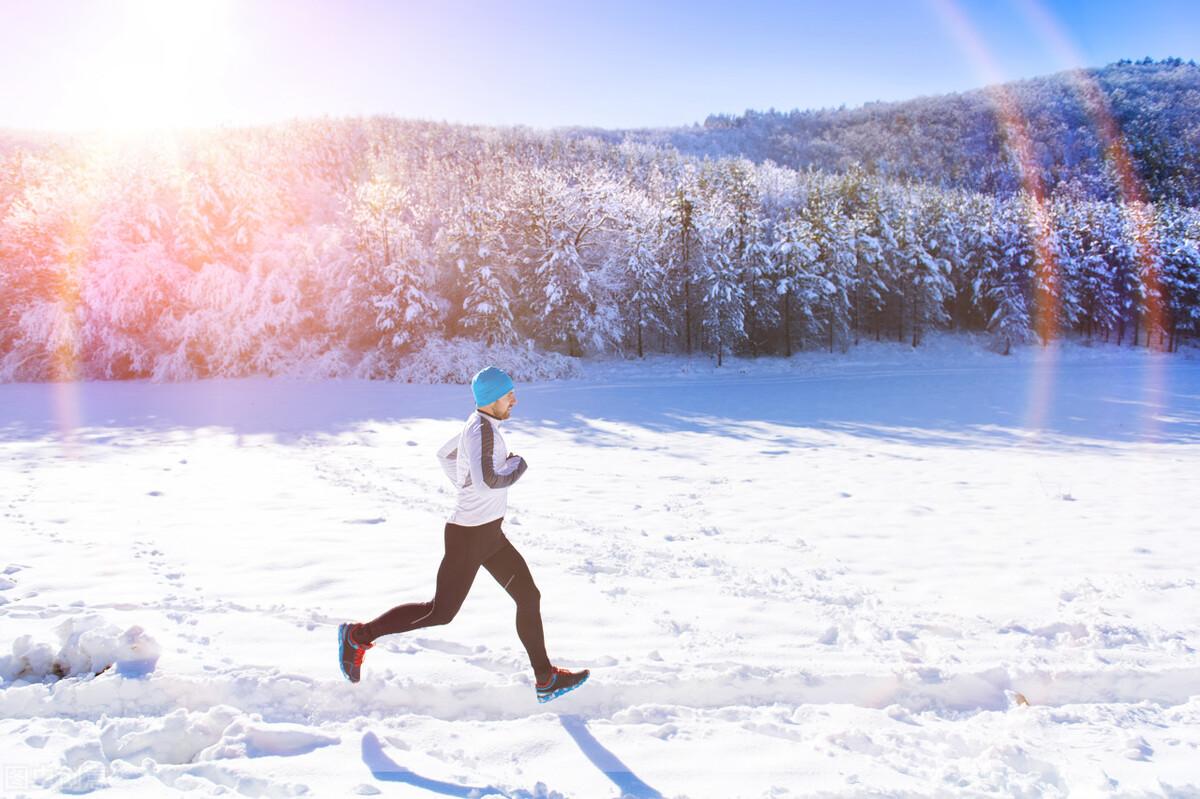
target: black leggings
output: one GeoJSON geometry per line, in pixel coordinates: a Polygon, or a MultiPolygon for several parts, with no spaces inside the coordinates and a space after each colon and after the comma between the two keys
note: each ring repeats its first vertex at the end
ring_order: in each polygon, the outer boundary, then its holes
{"type": "Polygon", "coordinates": [[[437,576],[435,596],[431,601],[405,604],[395,607],[357,629],[354,636],[359,642],[370,643],[382,636],[448,623],[454,618],[465,599],[481,564],[516,602],[516,626],[518,635],[527,652],[532,667],[537,675],[547,675],[552,669],[545,649],[540,609],[540,595],[525,561],[501,530],[502,518],[483,525],[468,527],[448,523],[444,529],[445,551],[437,576]]]}

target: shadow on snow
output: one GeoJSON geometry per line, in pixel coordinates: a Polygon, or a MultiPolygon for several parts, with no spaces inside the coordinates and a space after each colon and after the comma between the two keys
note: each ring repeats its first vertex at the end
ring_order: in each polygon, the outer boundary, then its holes
{"type": "MultiPolygon", "coordinates": [[[[1100,448],[1125,442],[1200,443],[1200,371],[1187,361],[1169,361],[1157,364],[1080,364],[910,370],[852,367],[822,376],[733,374],[707,378],[654,376],[620,382],[558,381],[518,386],[518,409],[509,424],[516,428],[555,430],[594,445],[627,448],[630,431],[689,433],[763,442],[766,455],[830,444],[829,433],[926,446],[1002,447],[1027,444],[1065,448],[1100,448]]],[[[358,380],[301,381],[285,379],[251,378],[154,385],[143,381],[0,385],[0,441],[58,440],[70,428],[80,443],[148,443],[161,436],[217,428],[239,436],[266,435],[281,443],[415,420],[462,421],[474,406],[466,386],[405,384],[358,380]]]]}
{"type": "MultiPolygon", "coordinates": [[[[514,799],[534,799],[557,796],[556,792],[548,791],[542,783],[538,783],[535,794],[521,789],[506,791],[494,786],[467,786],[424,777],[396,763],[385,753],[378,737],[371,731],[362,738],[362,758],[375,778],[382,781],[401,782],[444,795],[462,797],[474,797],[496,794],[514,799]]],[[[558,717],[560,723],[586,756],[620,791],[623,799],[662,799],[661,793],[648,785],[635,774],[614,754],[596,739],[588,729],[585,718],[575,714],[565,714],[558,717]]]]}

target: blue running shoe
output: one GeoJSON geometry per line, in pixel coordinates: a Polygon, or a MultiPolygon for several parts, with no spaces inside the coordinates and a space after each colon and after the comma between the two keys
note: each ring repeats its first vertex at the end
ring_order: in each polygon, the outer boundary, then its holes
{"type": "Polygon", "coordinates": [[[547,682],[536,684],[537,699],[538,703],[544,703],[573,690],[583,684],[587,679],[590,672],[586,669],[578,672],[574,672],[554,666],[551,675],[547,682]]]}
{"type": "Polygon", "coordinates": [[[366,650],[373,648],[374,644],[357,644],[351,637],[351,631],[356,625],[349,623],[342,623],[338,629],[340,666],[344,675],[350,682],[355,683],[359,681],[362,661],[366,650]]]}

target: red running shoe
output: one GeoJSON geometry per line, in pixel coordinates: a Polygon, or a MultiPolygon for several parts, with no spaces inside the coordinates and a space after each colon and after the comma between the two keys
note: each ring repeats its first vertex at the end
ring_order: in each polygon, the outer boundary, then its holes
{"type": "Polygon", "coordinates": [[[366,651],[375,645],[371,643],[359,644],[352,640],[350,632],[356,625],[349,623],[344,623],[339,626],[338,636],[339,640],[340,667],[345,677],[353,683],[357,683],[360,678],[361,665],[366,651]]]}
{"type": "Polygon", "coordinates": [[[586,669],[576,672],[552,666],[552,672],[548,680],[544,683],[540,682],[536,683],[537,701],[541,703],[545,703],[578,687],[586,681],[590,672],[586,669]]]}

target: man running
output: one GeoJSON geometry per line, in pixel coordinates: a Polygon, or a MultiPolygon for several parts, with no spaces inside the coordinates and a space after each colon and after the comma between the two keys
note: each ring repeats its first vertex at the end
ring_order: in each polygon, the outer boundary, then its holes
{"type": "Polygon", "coordinates": [[[435,596],[431,601],[398,605],[368,623],[342,623],[338,629],[341,669],[348,680],[358,683],[364,654],[382,636],[449,623],[458,612],[481,565],[498,581],[516,602],[516,629],[534,670],[538,702],[546,702],[583,684],[590,671],[574,672],[552,666],[546,654],[540,610],[540,595],[524,559],[502,532],[501,525],[505,513],[507,489],[525,473],[527,465],[523,458],[509,453],[499,431],[500,422],[509,418],[516,401],[512,379],[499,368],[489,366],[475,375],[471,385],[476,407],[460,434],[446,443],[437,454],[444,470],[458,489],[457,504],[444,530],[444,554],[437,575],[435,596]]]}

